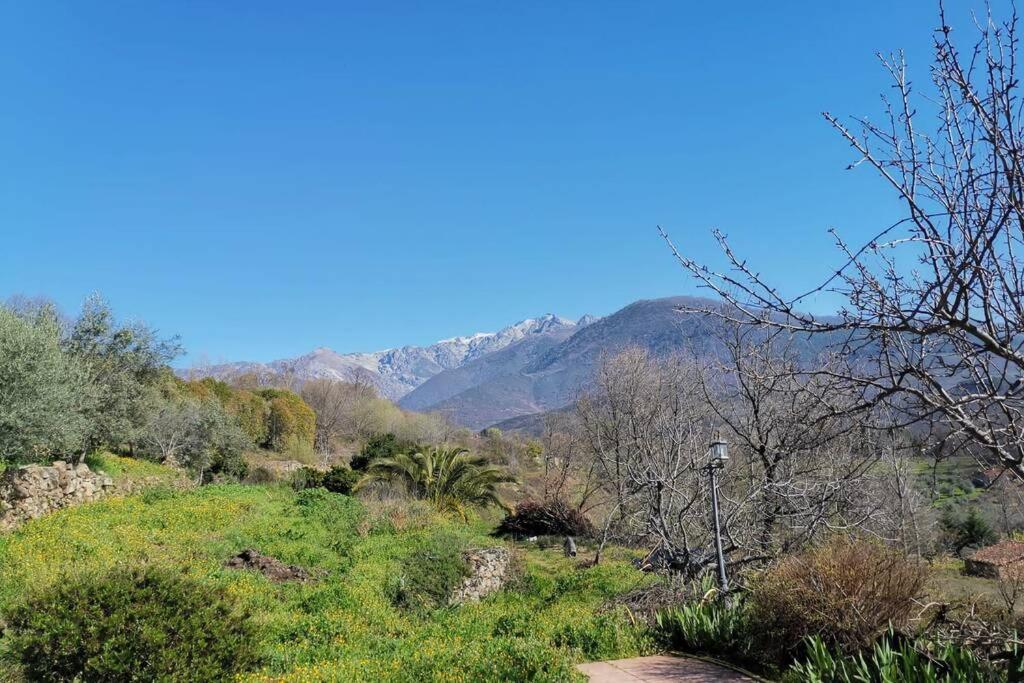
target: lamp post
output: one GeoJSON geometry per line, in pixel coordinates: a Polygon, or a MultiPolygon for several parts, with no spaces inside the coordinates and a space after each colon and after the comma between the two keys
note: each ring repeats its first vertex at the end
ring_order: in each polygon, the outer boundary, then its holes
{"type": "Polygon", "coordinates": [[[722,544],[716,473],[718,469],[723,469],[728,459],[728,445],[721,437],[717,437],[709,446],[709,461],[707,466],[710,481],[714,527],[715,545],[717,557],[717,566],[720,591],[725,594],[728,590],[728,581],[722,544]]]}

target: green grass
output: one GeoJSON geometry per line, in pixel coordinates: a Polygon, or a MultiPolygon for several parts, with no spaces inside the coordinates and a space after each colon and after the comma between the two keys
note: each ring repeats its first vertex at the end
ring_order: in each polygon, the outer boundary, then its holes
{"type": "Polygon", "coordinates": [[[97,451],[87,456],[85,462],[92,470],[108,474],[119,486],[135,489],[147,486],[170,486],[188,482],[188,478],[180,470],[142,459],[118,456],[105,451],[97,451]]]}
{"type": "MultiPolygon", "coordinates": [[[[0,541],[0,611],[18,603],[28,591],[42,588],[62,579],[62,571],[81,572],[106,569],[124,563],[158,562],[186,568],[193,577],[223,586],[258,615],[266,666],[245,681],[424,680],[428,681],[579,680],[572,666],[581,661],[634,655],[651,649],[650,635],[620,612],[601,609],[609,600],[649,580],[622,560],[581,571],[556,551],[530,550],[520,556],[520,574],[510,586],[479,604],[456,607],[410,607],[398,597],[416,583],[414,561],[423,564],[423,548],[494,546],[487,524],[478,520],[468,525],[413,505],[369,510],[354,499],[316,490],[297,494],[284,487],[222,485],[176,492],[165,489],[65,510],[29,523],[0,541]],[[223,569],[223,560],[245,547],[255,547],[286,562],[324,571],[324,578],[312,584],[273,584],[257,574],[223,569]]],[[[107,471],[138,466],[104,458],[107,471]]]]}

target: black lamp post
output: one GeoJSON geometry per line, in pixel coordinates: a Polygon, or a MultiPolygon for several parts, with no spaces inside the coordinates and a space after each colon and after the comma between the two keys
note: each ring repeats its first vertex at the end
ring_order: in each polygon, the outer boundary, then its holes
{"type": "Polygon", "coordinates": [[[729,458],[728,453],[728,444],[718,436],[709,446],[709,462],[707,468],[709,473],[712,501],[715,543],[719,584],[720,590],[725,594],[728,590],[728,581],[722,544],[722,540],[716,474],[719,469],[723,469],[729,458]]]}

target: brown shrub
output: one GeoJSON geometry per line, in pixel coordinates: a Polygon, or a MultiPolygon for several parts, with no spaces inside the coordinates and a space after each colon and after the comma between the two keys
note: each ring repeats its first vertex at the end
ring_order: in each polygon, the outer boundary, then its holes
{"type": "Polygon", "coordinates": [[[500,535],[525,536],[560,535],[583,537],[591,537],[595,533],[592,524],[583,513],[562,500],[541,501],[527,500],[518,504],[513,514],[506,517],[497,528],[496,533],[500,535]]]}
{"type": "Polygon", "coordinates": [[[751,613],[758,630],[775,650],[787,650],[795,647],[807,636],[818,635],[829,644],[848,652],[870,645],[892,625],[897,628],[904,626],[926,579],[926,570],[922,564],[909,559],[899,552],[870,541],[837,538],[799,555],[788,557],[766,572],[754,582],[751,598],[751,613]]]}

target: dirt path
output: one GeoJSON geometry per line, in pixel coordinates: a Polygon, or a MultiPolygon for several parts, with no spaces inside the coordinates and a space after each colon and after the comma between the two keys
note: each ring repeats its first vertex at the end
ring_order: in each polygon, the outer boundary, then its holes
{"type": "Polygon", "coordinates": [[[581,664],[576,668],[589,677],[590,683],[635,683],[641,681],[653,683],[680,682],[687,683],[751,683],[755,680],[737,672],[702,660],[664,655],[581,664]]]}

